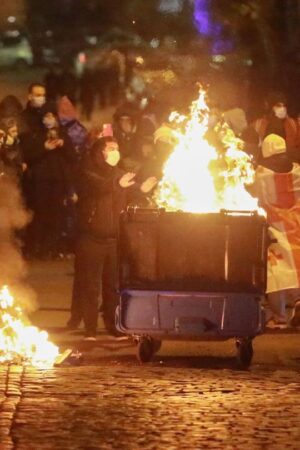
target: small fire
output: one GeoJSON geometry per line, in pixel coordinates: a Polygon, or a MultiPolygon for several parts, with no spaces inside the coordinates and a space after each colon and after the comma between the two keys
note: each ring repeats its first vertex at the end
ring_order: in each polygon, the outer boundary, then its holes
{"type": "Polygon", "coordinates": [[[248,211],[259,210],[257,199],[253,198],[245,189],[245,185],[253,183],[255,173],[250,156],[242,150],[243,142],[235,136],[233,132],[226,123],[220,124],[215,130],[222,144],[222,150],[218,150],[209,144],[205,137],[208,128],[209,114],[209,109],[206,103],[206,92],[201,89],[197,100],[192,103],[190,119],[173,112],[169,119],[176,128],[174,132],[178,142],[164,167],[164,175],[157,188],[154,199],[158,207],[162,207],[170,211],[182,210],[186,212],[199,213],[217,212],[223,209],[229,210],[248,211]]]}
{"type": "Polygon", "coordinates": [[[3,286],[0,292],[0,363],[24,363],[41,368],[52,367],[59,353],[59,348],[48,340],[48,333],[45,331],[40,331],[37,327],[31,326],[28,320],[20,307],[16,303],[7,286],[3,286]]]}

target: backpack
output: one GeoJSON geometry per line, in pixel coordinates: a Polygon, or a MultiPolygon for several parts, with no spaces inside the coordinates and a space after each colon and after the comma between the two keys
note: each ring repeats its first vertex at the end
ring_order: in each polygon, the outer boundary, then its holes
{"type": "Polygon", "coordinates": [[[85,150],[85,147],[88,133],[85,127],[76,119],[73,120],[65,124],[65,129],[74,147],[76,154],[80,159],[85,150]]]}

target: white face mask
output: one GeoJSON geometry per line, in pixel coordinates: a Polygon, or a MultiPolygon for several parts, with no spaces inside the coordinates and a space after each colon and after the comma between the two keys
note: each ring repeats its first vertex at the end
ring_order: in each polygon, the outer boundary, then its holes
{"type": "Polygon", "coordinates": [[[34,108],[40,108],[45,104],[46,100],[45,96],[33,96],[31,100],[31,103],[34,108]]]}
{"type": "Polygon", "coordinates": [[[118,150],[110,150],[107,154],[105,159],[106,163],[113,167],[117,165],[120,159],[120,154],[118,150]]]}
{"type": "Polygon", "coordinates": [[[287,108],[284,106],[280,106],[276,107],[276,105],[273,109],[275,116],[280,119],[285,119],[287,116],[287,108]]]}

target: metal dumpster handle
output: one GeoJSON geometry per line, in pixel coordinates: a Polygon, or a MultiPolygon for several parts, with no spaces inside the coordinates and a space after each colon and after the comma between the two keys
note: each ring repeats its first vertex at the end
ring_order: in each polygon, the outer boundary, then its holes
{"type": "Polygon", "coordinates": [[[248,216],[257,216],[258,214],[256,210],[251,211],[237,210],[231,210],[221,209],[220,212],[221,213],[225,215],[230,215],[235,216],[239,215],[248,216]]]}

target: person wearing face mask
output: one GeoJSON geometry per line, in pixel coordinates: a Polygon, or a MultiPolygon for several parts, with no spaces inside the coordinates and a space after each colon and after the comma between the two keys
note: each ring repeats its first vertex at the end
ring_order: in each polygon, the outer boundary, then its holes
{"type": "Polygon", "coordinates": [[[269,134],[262,143],[262,158],[256,170],[255,182],[252,188],[252,195],[258,198],[260,206],[267,212],[268,232],[272,239],[268,248],[267,295],[266,313],[267,327],[274,328],[285,328],[289,326],[299,326],[300,322],[300,265],[298,259],[298,253],[300,238],[299,220],[300,212],[300,195],[299,191],[300,171],[300,165],[291,161],[286,151],[286,143],[283,138],[275,134],[269,134]],[[290,316],[287,311],[294,308],[290,316]]]}
{"type": "Polygon", "coordinates": [[[37,144],[36,153],[38,156],[31,168],[31,176],[32,198],[31,208],[34,213],[30,235],[30,253],[35,257],[46,259],[59,257],[62,252],[62,225],[64,221],[64,214],[65,210],[64,205],[67,199],[72,197],[74,191],[72,182],[71,169],[68,155],[72,154],[71,143],[67,136],[64,135],[63,131],[59,126],[58,119],[54,111],[45,107],[42,117],[42,129],[37,144]]]}
{"type": "Polygon", "coordinates": [[[16,120],[12,117],[3,118],[0,122],[0,128],[5,131],[6,135],[2,148],[2,159],[5,165],[11,174],[18,179],[19,183],[21,183],[23,173],[26,171],[27,167],[26,163],[24,161],[23,155],[19,144],[18,131],[18,126],[16,120]]]}
{"type": "Polygon", "coordinates": [[[21,120],[23,123],[25,129],[27,129],[27,132],[35,132],[41,129],[41,117],[43,112],[42,108],[46,105],[46,90],[44,85],[39,83],[32,83],[28,89],[28,100],[25,108],[21,115],[21,120]]]}
{"type": "Polygon", "coordinates": [[[266,102],[267,114],[254,122],[253,127],[258,137],[260,147],[265,137],[271,134],[275,134],[282,137],[286,142],[288,156],[295,162],[300,162],[300,130],[295,120],[288,115],[287,108],[287,102],[283,93],[279,92],[273,92],[269,94],[266,102]]]}
{"type": "Polygon", "coordinates": [[[41,155],[43,128],[42,118],[44,111],[44,107],[47,106],[46,97],[46,90],[43,84],[37,83],[32,83],[28,89],[28,100],[26,105],[19,117],[18,124],[20,131],[19,140],[20,138],[20,147],[23,155],[24,161],[28,166],[23,178],[23,189],[25,198],[25,202],[28,208],[32,208],[33,199],[32,172],[35,165],[39,160],[41,155]]]}
{"type": "Polygon", "coordinates": [[[102,284],[102,309],[104,322],[108,332],[114,335],[119,334],[115,328],[115,311],[118,300],[116,288],[117,278],[117,237],[120,212],[126,208],[129,194],[132,189],[139,189],[145,193],[150,192],[156,184],[154,177],[148,178],[142,184],[135,183],[135,174],[130,172],[125,173],[118,166],[120,159],[119,147],[117,141],[111,136],[100,137],[93,145],[79,173],[77,179],[79,229],[75,252],[75,269],[72,298],[71,315],[67,325],[69,329],[76,329],[83,318],[86,332],[86,340],[96,340],[98,308],[100,290],[100,280],[102,284]]]}

